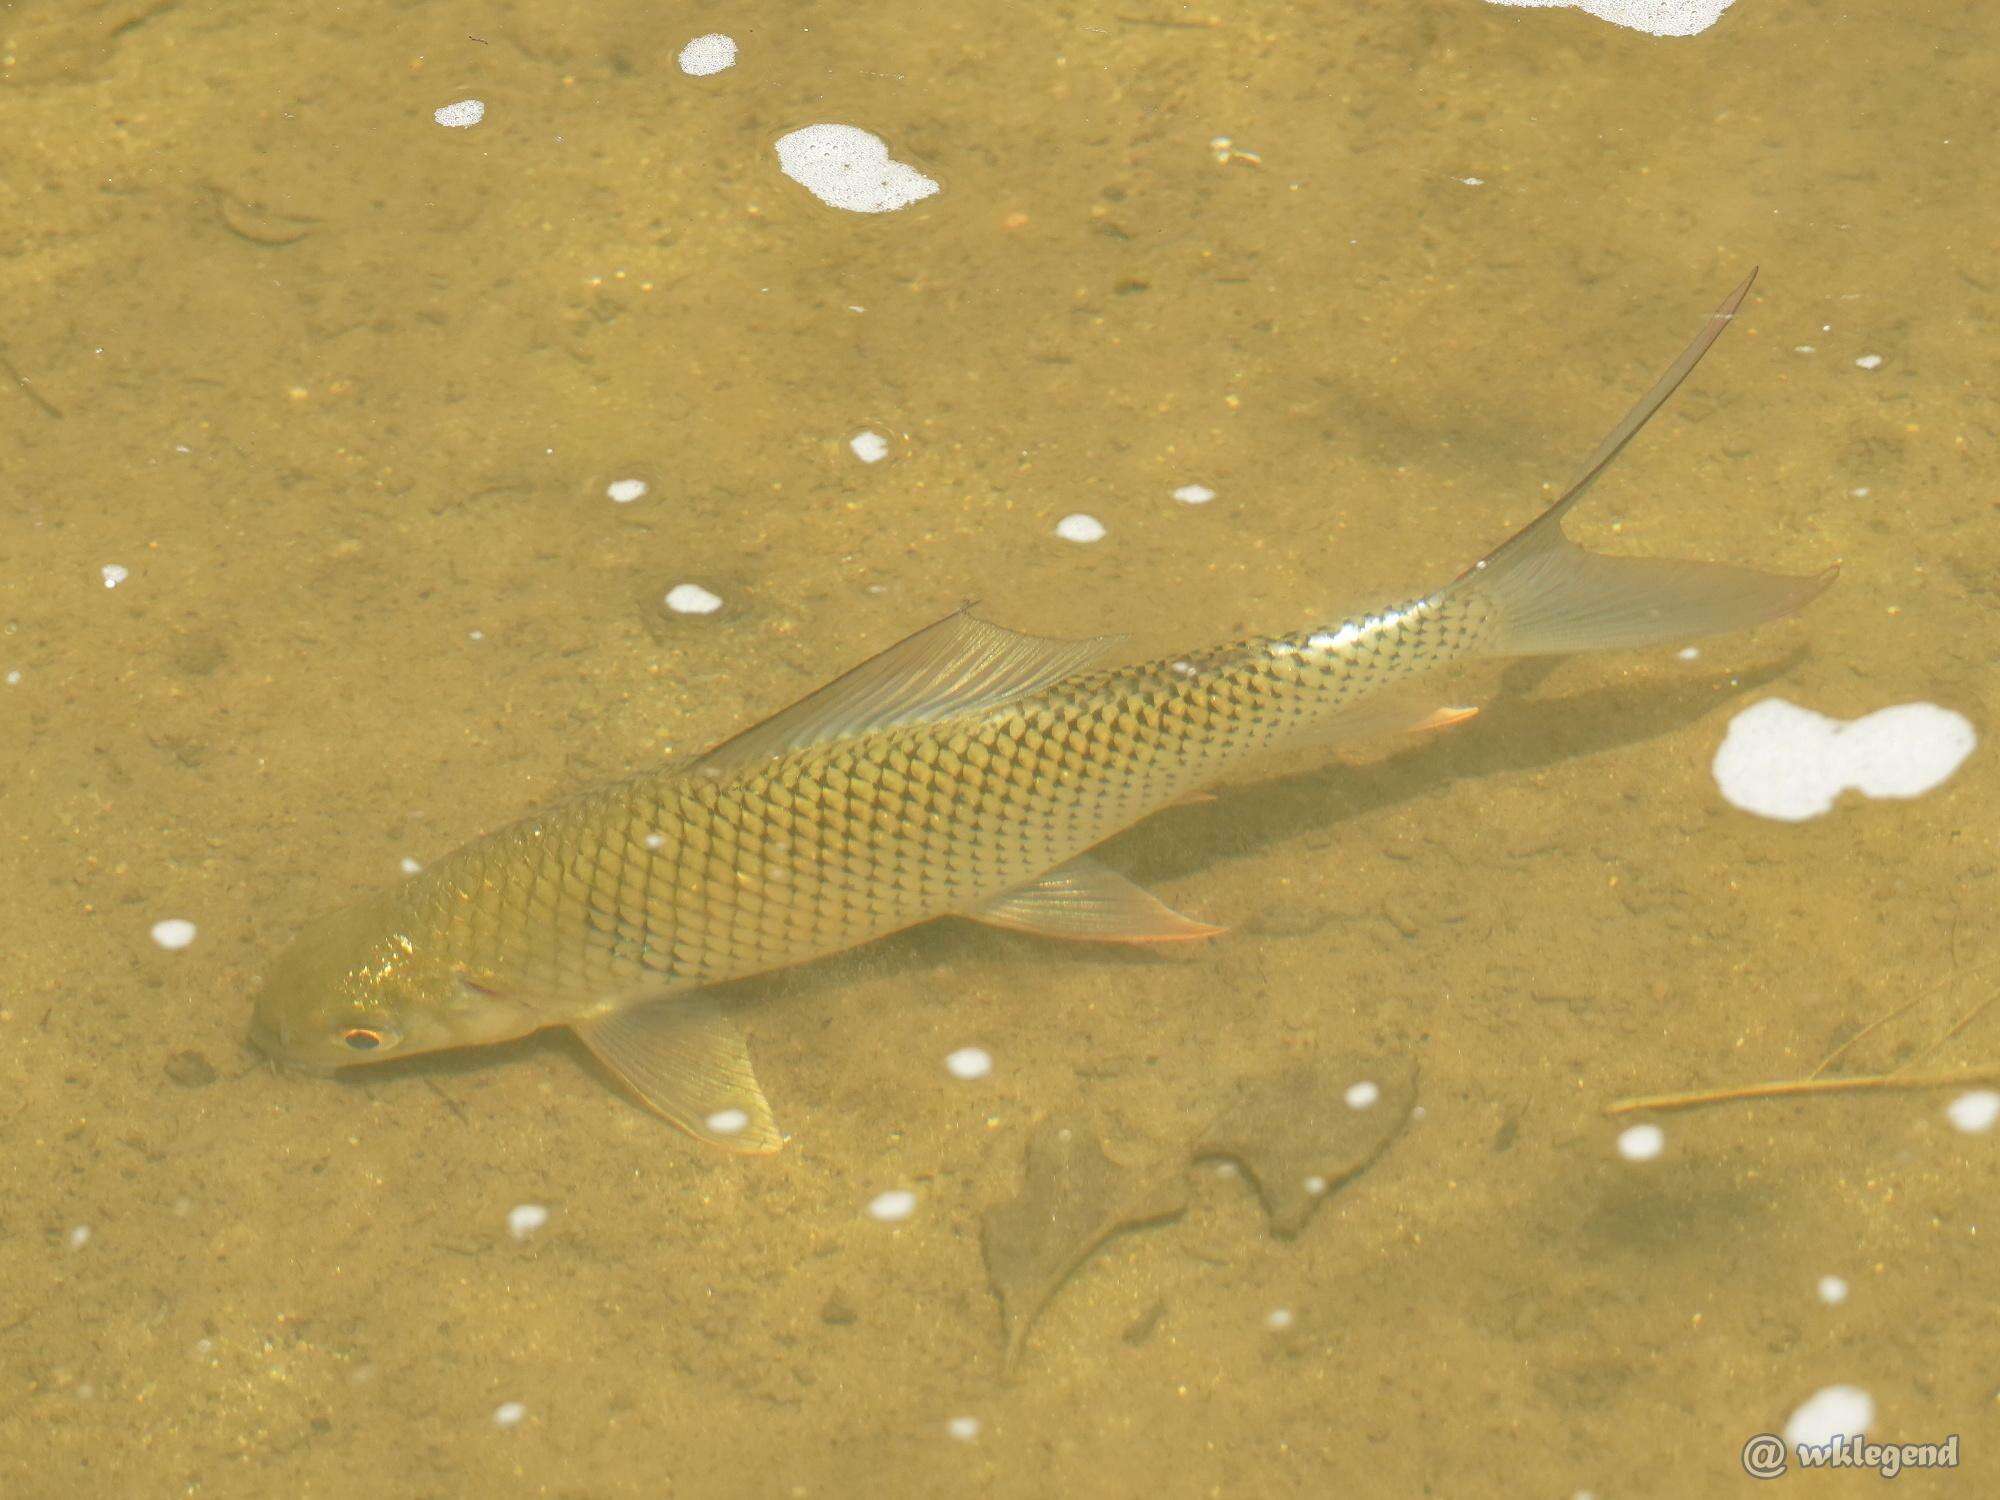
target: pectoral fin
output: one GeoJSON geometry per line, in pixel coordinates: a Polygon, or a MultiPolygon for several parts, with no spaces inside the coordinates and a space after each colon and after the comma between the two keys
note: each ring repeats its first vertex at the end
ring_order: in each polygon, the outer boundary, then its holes
{"type": "Polygon", "coordinates": [[[741,1027],[714,1003],[696,996],[660,1000],[573,1025],[590,1050],[650,1109],[705,1142],[744,1154],[770,1154],[784,1144],[754,1073],[741,1027]]]}
{"type": "Polygon", "coordinates": [[[1139,943],[1214,937],[1225,930],[1180,914],[1125,877],[1083,855],[1060,866],[1034,882],[1003,893],[965,915],[990,925],[1067,939],[1139,943]]]}

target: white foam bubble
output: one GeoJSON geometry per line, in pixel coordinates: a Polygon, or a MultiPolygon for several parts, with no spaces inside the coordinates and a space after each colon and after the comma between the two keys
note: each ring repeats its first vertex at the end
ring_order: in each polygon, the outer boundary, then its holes
{"type": "Polygon", "coordinates": [[[448,128],[469,128],[483,121],[486,105],[478,99],[468,98],[442,106],[434,111],[434,120],[438,125],[448,128]]]}
{"type": "Polygon", "coordinates": [[[849,440],[849,447],[862,462],[872,464],[880,461],[888,455],[890,445],[884,436],[871,430],[864,430],[849,440]]]}
{"type": "Polygon", "coordinates": [[[1820,1299],[1829,1305],[1837,1305],[1845,1301],[1849,1293],[1848,1283],[1841,1277],[1829,1274],[1821,1277],[1817,1284],[1817,1293],[1820,1299]]]}
{"type": "Polygon", "coordinates": [[[2000,1092],[1988,1089],[1967,1091],[1955,1098],[1947,1108],[1947,1115],[1953,1125],[1961,1131],[1972,1134],[1989,1132],[2000,1119],[2000,1092]]]}
{"type": "Polygon", "coordinates": [[[5,675],[5,683],[9,686],[18,685],[22,679],[22,672],[17,669],[7,671],[5,675]]]}
{"type": "Polygon", "coordinates": [[[883,1222],[899,1222],[909,1219],[915,1211],[917,1200],[914,1192],[902,1189],[884,1191],[870,1202],[867,1210],[871,1217],[883,1222]]]}
{"type": "Polygon", "coordinates": [[[1176,500],[1189,505],[1198,505],[1205,504],[1214,499],[1216,492],[1207,486],[1196,484],[1189,484],[1176,488],[1172,493],[1176,500]]]}
{"type": "Polygon", "coordinates": [[[735,1108],[727,1108],[712,1113],[706,1117],[705,1124],[710,1131],[718,1135],[731,1136],[740,1134],[747,1126],[750,1120],[746,1111],[735,1108]]]}
{"type": "Polygon", "coordinates": [[[722,607],[723,602],[720,597],[699,585],[691,583],[682,583],[669,590],[665,596],[664,602],[669,609],[677,613],[702,615],[714,613],[722,607]]]}
{"type": "Polygon", "coordinates": [[[708,76],[725,70],[734,65],[737,55],[737,43],[726,34],[712,33],[694,38],[685,45],[678,56],[678,64],[683,73],[692,76],[708,76]]]}
{"type": "Polygon", "coordinates": [[[129,577],[129,570],[121,564],[106,564],[99,569],[105,589],[114,589],[129,577]]]}
{"type": "Polygon", "coordinates": [[[951,1437],[964,1442],[974,1441],[980,1434],[982,1427],[980,1419],[974,1416],[964,1415],[951,1418],[946,1425],[946,1430],[951,1437]]]}
{"type": "Polygon", "coordinates": [[[1601,20],[1655,36],[1691,36],[1706,30],[1728,9],[1733,0],[1491,0],[1491,3],[1527,8],[1546,8],[1570,5],[1601,20]]]}
{"type": "Polygon", "coordinates": [[[509,1428],[516,1426],[525,1418],[526,1408],[523,1403],[516,1401],[507,1401],[494,1408],[492,1420],[498,1427],[509,1428]]]}
{"type": "Polygon", "coordinates": [[[954,1051],[946,1057],[946,1067],[953,1076],[965,1080],[973,1080],[987,1077],[992,1069],[992,1057],[984,1049],[968,1046],[954,1051]]]}
{"type": "Polygon", "coordinates": [[[1664,1132],[1659,1125],[1647,1123],[1632,1126],[1621,1132],[1617,1139],[1617,1151],[1626,1160],[1641,1162],[1654,1160],[1661,1155],[1665,1142],[1664,1132]]]}
{"type": "Polygon", "coordinates": [[[615,503],[627,504],[643,498],[649,491],[649,485],[646,480],[639,478],[625,478],[612,481],[606,487],[606,496],[615,503]]]}
{"type": "Polygon", "coordinates": [[[898,210],[939,192],[941,185],[907,165],[890,159],[886,143],[866,130],[846,124],[819,123],[786,133],[775,144],[781,170],[830,206],[852,212],[877,213],[898,210]]]}
{"type": "Polygon", "coordinates": [[[1351,1085],[1345,1092],[1344,1099],[1350,1109],[1361,1110],[1372,1107],[1380,1099],[1380,1088],[1374,1081],[1362,1080],[1351,1085]]]}
{"type": "Polygon", "coordinates": [[[1092,543],[1102,539],[1107,533],[1103,524],[1094,517],[1083,513],[1073,513],[1062,518],[1055,528],[1055,534],[1066,540],[1079,543],[1092,543]]]}
{"type": "Polygon", "coordinates": [[[414,876],[422,871],[422,864],[413,857],[405,856],[400,860],[400,870],[407,876],[414,876]]]}
{"type": "Polygon", "coordinates": [[[1303,1182],[1304,1189],[1310,1196],[1317,1197],[1322,1196],[1327,1192],[1329,1185],[1326,1178],[1315,1174],[1305,1178],[1303,1182]]]}
{"type": "Polygon", "coordinates": [[[197,931],[195,924],[185,919],[174,918],[157,921],[151,928],[151,937],[158,946],[171,951],[185,949],[194,941],[197,931]]]}
{"type": "Polygon", "coordinates": [[[511,1209],[507,1216],[507,1225],[510,1235],[518,1241],[524,1241],[547,1224],[549,1216],[549,1210],[541,1204],[525,1203],[511,1209]]]}
{"type": "Polygon", "coordinates": [[[1284,1307],[1271,1309],[1264,1320],[1267,1328],[1275,1332],[1281,1332],[1291,1328],[1295,1321],[1295,1316],[1291,1309],[1284,1307]]]}
{"type": "Polygon", "coordinates": [[[1784,1438],[1788,1445],[1830,1443],[1835,1437],[1859,1437],[1873,1423],[1874,1405],[1871,1397],[1860,1388],[1849,1385],[1833,1385],[1817,1391],[1793,1412],[1784,1427],[1784,1438]]]}
{"type": "Polygon", "coordinates": [[[1734,716],[1711,767],[1722,796],[1734,806],[1767,818],[1800,822],[1826,813],[1842,791],[1852,789],[1874,798],[1913,798],[1946,781],[1976,746],[1977,736],[1969,719],[1930,703],[1901,704],[1849,722],[1833,719],[1779,699],[1770,698],[1734,716]]]}
{"type": "Polygon", "coordinates": [[[1857,358],[1854,362],[1859,368],[1866,370],[1873,370],[1879,368],[1883,362],[1882,356],[1874,354],[1867,354],[1857,358]]]}
{"type": "Polygon", "coordinates": [[[90,1226],[86,1224],[78,1224],[69,1230],[66,1239],[69,1248],[73,1251],[81,1250],[88,1244],[92,1236],[92,1231],[90,1226]]]}

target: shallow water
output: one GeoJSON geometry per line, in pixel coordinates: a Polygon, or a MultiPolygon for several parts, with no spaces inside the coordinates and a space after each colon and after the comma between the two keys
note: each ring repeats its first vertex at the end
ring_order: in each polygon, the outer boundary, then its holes
{"type": "MultiPolygon", "coordinates": [[[[1773,695],[1842,719],[1921,700],[1990,722],[2000,532],[1993,184],[2000,20],[1975,8],[1736,5],[1702,36],[1661,41],[1575,12],[1460,4],[1306,8],[524,5],[222,10],[111,0],[0,8],[0,453],[0,665],[5,1201],[0,1217],[0,1488],[8,1494],[1374,1494],[1671,1496],[1733,1492],[1743,1444],[1832,1383],[1865,1388],[1881,1441],[1962,1440],[1956,1474],[1903,1473],[1895,1493],[1972,1493],[2000,1473],[1992,1237],[2000,1135],[1952,1128],[1949,1089],[1808,1097],[1664,1116],[1660,1159],[1625,1161],[1603,1107],[1624,1095],[1795,1078],[1885,1015],[1835,1066],[1856,1075],[2000,1065],[2000,1010],[1931,1045],[1995,991],[1996,783],[1984,745],[1942,789],[1787,825],[1729,808],[1708,771],[1731,714],[1773,695]],[[634,1107],[561,1035],[326,1081],[273,1073],[243,1040],[253,982],[302,922],[566,790],[711,743],[974,596],[990,619],[1052,635],[1127,629],[1144,651],[1305,624],[1448,577],[1526,520],[1752,264],[1759,286],[1735,327],[1572,523],[1593,546],[1845,572],[1803,619],[1703,646],[1511,669],[1481,718],[1362,766],[1303,767],[1169,812],[1106,847],[1105,859],[1231,935],[1172,961],[942,923],[759,984],[752,1047],[791,1147],[767,1161],[713,1155],[634,1107]],[[1042,1119],[1086,1121],[1124,1164],[1169,1164],[1242,1081],[1325,1053],[1414,1055],[1421,1117],[1287,1242],[1240,1181],[1201,1170],[1185,1217],[1113,1239],[1044,1313],[1010,1376],[978,1237],[1042,1119]],[[863,125],[944,191],[881,216],[829,210],[777,170],[776,137],[819,120],[863,125]],[[674,57],[703,31],[737,38],[735,67],[691,78],[674,57]],[[706,616],[661,608],[683,582],[724,601],[706,616]],[[986,1048],[991,1075],[954,1078],[946,1056],[986,1048]],[[431,112],[470,97],[484,120],[447,130],[431,112]],[[917,1209],[891,1224],[866,1207],[899,1188],[917,1209]],[[169,917],[197,924],[180,952],[149,936],[169,917]],[[1054,534],[1076,512],[1105,526],[1094,544],[1054,534]],[[525,1241],[506,1230],[519,1204],[550,1214],[525,1241]]],[[[1812,1475],[1814,1494],[1877,1493],[1874,1474],[1812,1475]]]]}

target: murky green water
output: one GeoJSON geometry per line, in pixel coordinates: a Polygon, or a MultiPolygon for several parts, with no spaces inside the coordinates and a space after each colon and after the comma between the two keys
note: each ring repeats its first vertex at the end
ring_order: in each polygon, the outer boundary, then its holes
{"type": "MultiPolygon", "coordinates": [[[[1604,1106],[1623,1095],[1797,1078],[1873,1021],[1834,1071],[1934,1073],[2000,1064],[2000,1011],[1932,1044],[1995,992],[1996,786],[1985,747],[1940,791],[1783,825],[1723,804],[1707,767],[1732,713],[1773,694],[1844,719],[1919,699],[1989,722],[2000,539],[1993,127],[2000,21],[1974,7],[1738,4],[1698,38],[1659,41],[1574,12],[1457,3],[1306,8],[528,5],[247,6],[0,4],[0,818],[8,971],[0,1014],[0,1488],[10,1495],[1707,1495],[1747,1488],[1738,1453],[1824,1385],[1865,1388],[1882,1441],[1961,1440],[1959,1471],[1897,1477],[1895,1494],[1979,1494],[2000,1474],[1996,1136],[1953,1129],[1946,1090],[1824,1095],[1665,1116],[1660,1160],[1622,1161],[1604,1106]],[[1744,317],[1575,522],[1593,545],[1845,573],[1802,620],[1705,646],[1514,669],[1480,720],[1360,767],[1308,767],[1166,813],[1106,848],[1107,860],[1232,935],[1172,961],[942,923],[763,983],[751,1041],[791,1147],[767,1161],[711,1154],[629,1104],[563,1036],[327,1081],[275,1074],[243,1042],[253,979],[303,921],[567,789],[711,743],[974,596],[991,619],[1054,635],[1125,629],[1145,651],[1302,624],[1448,576],[1524,522],[1752,264],[1763,272],[1744,317]],[[1415,1057],[1420,1117],[1285,1241],[1241,1181],[1199,1170],[1183,1217],[1115,1238],[1057,1295],[1009,1373],[979,1237],[1042,1120],[1086,1124],[1121,1164],[1168,1169],[1243,1080],[1350,1051],[1415,1057]],[[773,140],[815,120],[863,125],[945,191],[875,218],[830,211],[778,172],[773,140]],[[734,69],[693,79],[674,56],[708,30],[737,38],[734,69]],[[684,581],[726,601],[709,617],[660,609],[684,581]],[[943,1059],[968,1044],[993,1054],[989,1079],[954,1079],[943,1059]],[[888,1189],[917,1194],[900,1225],[865,1212],[888,1189]],[[480,98],[483,123],[446,130],[433,109],[480,98]],[[1108,529],[1090,546],[1053,535],[1077,511],[1108,529]],[[166,917],[198,926],[183,952],[148,935],[166,917]],[[530,1202],[550,1220],[518,1243],[505,1220],[530,1202]]],[[[1794,1476],[1799,1493],[1879,1494],[1875,1474],[1794,1476]]]]}

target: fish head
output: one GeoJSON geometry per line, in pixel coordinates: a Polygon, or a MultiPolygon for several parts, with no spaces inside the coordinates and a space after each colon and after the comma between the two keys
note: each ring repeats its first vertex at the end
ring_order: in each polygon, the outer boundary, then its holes
{"type": "Polygon", "coordinates": [[[251,1041],[280,1063],[320,1073],[497,1038],[476,1033],[491,1028],[468,1024],[468,1016],[478,1014],[477,994],[466,987],[458,970],[381,901],[366,901],[310,923],[281,956],[254,999],[251,1041]]]}

